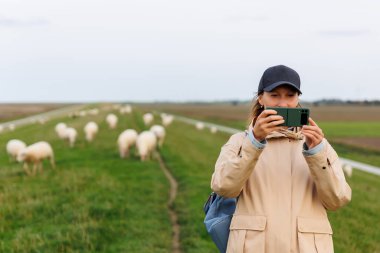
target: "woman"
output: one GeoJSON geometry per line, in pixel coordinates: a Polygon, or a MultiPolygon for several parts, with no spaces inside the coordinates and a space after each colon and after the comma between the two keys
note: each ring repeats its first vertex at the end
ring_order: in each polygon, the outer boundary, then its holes
{"type": "Polygon", "coordinates": [[[267,68],[260,81],[257,99],[254,100],[251,112],[251,122],[246,132],[234,134],[222,148],[220,155],[216,163],[211,182],[211,188],[218,194],[224,197],[239,197],[235,213],[231,222],[227,253],[283,253],[287,252],[298,253],[326,253],[333,252],[332,231],[327,215],[326,210],[335,210],[347,204],[351,198],[351,190],[345,179],[337,154],[324,137],[323,132],[313,120],[309,117],[309,125],[305,125],[301,128],[289,129],[279,125],[285,122],[281,116],[277,115],[275,110],[265,110],[265,107],[299,107],[300,79],[296,71],[283,65],[267,68]]]}

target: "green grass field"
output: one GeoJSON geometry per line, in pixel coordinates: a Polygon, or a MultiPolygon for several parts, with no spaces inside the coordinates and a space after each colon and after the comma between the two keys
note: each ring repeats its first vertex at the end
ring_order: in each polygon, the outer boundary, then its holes
{"type": "Polygon", "coordinates": [[[108,130],[103,119],[103,114],[94,119],[100,123],[100,131],[94,143],[89,144],[84,141],[83,126],[88,119],[63,119],[71,126],[77,127],[79,140],[73,149],[68,148],[68,144],[56,138],[54,127],[58,121],[51,121],[46,124],[21,127],[15,131],[0,135],[1,146],[5,147],[6,141],[12,138],[19,138],[30,144],[39,140],[48,140],[52,145],[56,154],[57,169],[53,171],[46,162],[44,173],[35,177],[25,177],[20,164],[9,163],[8,158],[4,153],[0,158],[0,252],[165,252],[169,252],[171,245],[171,229],[166,205],[169,188],[169,184],[155,161],[141,163],[136,157],[125,161],[119,158],[116,144],[117,134],[127,127],[141,129],[142,124],[132,116],[124,117],[121,121],[117,130],[108,130]]]}
{"type": "MultiPolygon", "coordinates": [[[[335,143],[334,138],[350,137],[348,138],[357,137],[369,137],[380,138],[380,122],[375,121],[373,122],[328,122],[324,121],[322,122],[317,122],[322,129],[326,137],[334,147],[340,156],[376,166],[380,167],[380,149],[378,150],[363,148],[341,143],[335,143]]],[[[246,129],[248,122],[244,121],[231,121],[218,117],[209,116],[197,119],[217,124],[223,125],[242,130],[246,129]]]]}
{"type": "MultiPolygon", "coordinates": [[[[63,119],[71,126],[76,127],[79,133],[79,140],[73,149],[68,148],[68,144],[58,139],[54,131],[54,126],[59,120],[51,121],[44,125],[27,126],[0,135],[0,144],[4,147],[7,140],[18,137],[29,144],[41,139],[50,141],[56,153],[57,170],[53,171],[47,163],[44,167],[44,174],[33,177],[25,177],[20,164],[10,163],[6,154],[0,156],[0,252],[171,252],[171,226],[166,204],[168,199],[169,185],[156,160],[142,163],[135,157],[125,160],[119,158],[116,143],[117,135],[126,128],[144,129],[140,112],[135,110],[133,115],[121,117],[117,130],[108,130],[104,122],[105,114],[98,115],[95,119],[100,125],[100,132],[93,144],[85,143],[82,128],[89,118],[63,119]]],[[[217,252],[203,225],[203,204],[210,192],[210,178],[221,147],[228,140],[229,135],[222,133],[211,135],[208,130],[198,131],[192,126],[179,122],[175,122],[167,128],[167,136],[164,146],[160,152],[166,164],[178,182],[178,193],[174,206],[179,218],[181,229],[181,245],[183,253],[210,253],[217,252]]],[[[380,178],[360,171],[354,171],[354,177],[348,180],[353,190],[352,202],[346,207],[336,212],[329,213],[334,231],[335,253],[380,252],[380,231],[377,224],[380,224],[380,178]]],[[[350,156],[354,154],[365,155],[359,150],[349,150],[344,146],[337,148],[338,152],[350,156]]],[[[378,154],[369,154],[375,158],[378,154]]]]}

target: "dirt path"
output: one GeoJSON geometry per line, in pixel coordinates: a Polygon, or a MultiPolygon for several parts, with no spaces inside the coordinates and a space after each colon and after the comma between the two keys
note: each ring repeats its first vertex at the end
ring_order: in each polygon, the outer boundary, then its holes
{"type": "Polygon", "coordinates": [[[174,209],[173,204],[175,200],[177,192],[178,184],[177,182],[168,169],[165,164],[163,160],[158,152],[156,152],[156,158],[159,162],[161,170],[162,170],[169,181],[170,183],[170,193],[168,203],[168,207],[170,219],[171,219],[173,235],[172,240],[172,253],[181,253],[180,244],[180,227],[178,223],[178,218],[177,214],[174,209]]]}

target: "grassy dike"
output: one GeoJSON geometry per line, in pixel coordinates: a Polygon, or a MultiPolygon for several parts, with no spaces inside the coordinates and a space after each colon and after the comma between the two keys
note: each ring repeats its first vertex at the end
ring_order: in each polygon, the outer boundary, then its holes
{"type": "Polygon", "coordinates": [[[5,151],[5,143],[12,138],[18,138],[30,144],[36,141],[47,140],[52,144],[55,152],[57,169],[53,171],[47,163],[44,164],[44,174],[33,177],[25,177],[20,164],[9,162],[5,152],[0,155],[0,252],[147,252],[171,252],[171,227],[166,204],[168,197],[169,185],[156,160],[141,163],[137,158],[121,160],[117,152],[116,140],[119,133],[126,128],[142,129],[140,114],[136,113],[130,116],[119,116],[118,129],[108,130],[104,120],[106,111],[97,116],[73,119],[65,118],[48,122],[44,125],[37,124],[23,127],[0,135],[0,145],[5,151]],[[79,136],[75,147],[70,149],[66,143],[56,137],[54,126],[60,120],[77,129],[79,136]],[[100,131],[94,142],[90,144],[84,140],[83,126],[91,119],[99,123],[100,131]]]}
{"type": "MultiPolygon", "coordinates": [[[[33,177],[25,177],[20,164],[10,163],[4,152],[0,157],[0,252],[171,252],[171,226],[166,205],[168,198],[169,184],[156,161],[142,163],[136,158],[122,161],[118,156],[116,141],[118,134],[126,128],[134,128],[140,131],[144,129],[140,112],[135,110],[133,115],[119,117],[118,130],[109,130],[104,121],[106,112],[98,116],[74,119],[62,118],[69,125],[77,128],[79,135],[78,141],[73,149],[69,148],[67,143],[57,139],[54,129],[55,124],[61,120],[50,121],[46,124],[21,127],[13,132],[0,134],[0,146],[5,147],[6,141],[12,138],[20,138],[29,144],[39,140],[49,140],[56,152],[57,170],[52,171],[46,162],[44,174],[33,177]],[[94,143],[89,144],[84,140],[83,125],[91,119],[100,123],[100,131],[94,143]]],[[[183,253],[205,253],[218,252],[205,230],[203,222],[203,204],[210,192],[210,180],[221,146],[229,139],[229,134],[219,133],[213,135],[206,129],[199,131],[193,126],[174,121],[167,129],[166,141],[160,152],[167,166],[178,182],[178,192],[175,206],[181,228],[181,244],[183,253]]],[[[378,223],[380,223],[380,186],[378,177],[355,170],[353,178],[348,180],[353,190],[353,198],[350,204],[337,212],[328,213],[334,229],[335,252],[339,253],[376,252],[380,251],[378,223]]],[[[349,158],[356,152],[364,152],[340,147],[336,147],[339,154],[349,158]]],[[[372,157],[378,154],[368,154],[372,157]]]]}

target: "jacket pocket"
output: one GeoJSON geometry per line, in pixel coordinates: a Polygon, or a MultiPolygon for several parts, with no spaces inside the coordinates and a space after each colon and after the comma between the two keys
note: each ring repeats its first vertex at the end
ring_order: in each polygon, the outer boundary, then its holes
{"type": "Polygon", "coordinates": [[[310,218],[298,217],[297,220],[298,240],[299,250],[300,253],[334,253],[333,247],[332,236],[333,233],[329,222],[327,218],[310,218]]]}
{"type": "Polygon", "coordinates": [[[250,252],[265,253],[265,238],[266,220],[266,216],[242,215],[234,215],[231,222],[229,239],[227,249],[227,253],[239,253],[250,252]]]}

